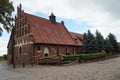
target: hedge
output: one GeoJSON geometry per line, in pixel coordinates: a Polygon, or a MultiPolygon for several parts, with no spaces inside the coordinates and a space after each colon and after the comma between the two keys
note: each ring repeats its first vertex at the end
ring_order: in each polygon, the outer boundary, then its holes
{"type": "Polygon", "coordinates": [[[65,62],[66,61],[73,61],[77,60],[78,56],[79,55],[65,55],[63,57],[65,62]]]}
{"type": "Polygon", "coordinates": [[[79,59],[86,60],[98,59],[106,57],[105,56],[105,54],[96,53],[94,54],[83,54],[79,55],[79,59]]]}
{"type": "Polygon", "coordinates": [[[93,53],[95,54],[82,54],[68,55],[63,55],[64,61],[72,61],[79,60],[77,61],[85,60],[89,60],[98,59],[105,58],[105,54],[97,53],[93,53]]]}

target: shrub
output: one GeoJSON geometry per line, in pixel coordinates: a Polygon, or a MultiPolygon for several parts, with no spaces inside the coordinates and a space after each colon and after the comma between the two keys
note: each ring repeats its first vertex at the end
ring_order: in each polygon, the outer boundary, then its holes
{"type": "Polygon", "coordinates": [[[63,58],[64,56],[64,61],[73,61],[77,60],[78,56],[79,55],[64,55],[63,58]]]}
{"type": "Polygon", "coordinates": [[[106,57],[105,56],[105,54],[96,53],[94,54],[83,54],[79,55],[79,60],[87,60],[98,59],[106,57]]]}
{"type": "Polygon", "coordinates": [[[63,55],[64,59],[64,61],[74,61],[78,59],[78,61],[85,60],[89,60],[98,59],[105,58],[105,54],[97,53],[93,53],[95,54],[82,54],[68,55],[63,55]]]}

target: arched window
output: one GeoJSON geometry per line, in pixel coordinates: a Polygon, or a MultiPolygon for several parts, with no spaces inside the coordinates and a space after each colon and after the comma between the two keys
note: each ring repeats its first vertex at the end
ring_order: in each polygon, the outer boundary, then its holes
{"type": "Polygon", "coordinates": [[[46,47],[44,49],[44,55],[47,56],[49,55],[49,49],[50,48],[46,47]]]}
{"type": "Polygon", "coordinates": [[[65,51],[66,55],[70,55],[68,48],[66,48],[65,51]]]}
{"type": "Polygon", "coordinates": [[[37,51],[41,51],[41,47],[38,45],[37,47],[37,51]]]}

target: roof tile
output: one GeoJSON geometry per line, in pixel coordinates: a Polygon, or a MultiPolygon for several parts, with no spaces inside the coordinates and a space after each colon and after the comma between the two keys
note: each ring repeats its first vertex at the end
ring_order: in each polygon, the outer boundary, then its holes
{"type": "Polygon", "coordinates": [[[35,38],[35,43],[48,44],[53,44],[68,45],[76,45],[76,44],[73,39],[72,37],[65,27],[62,23],[59,23],[55,22],[57,23],[52,23],[50,20],[39,17],[26,13],[24,13],[27,18],[27,21],[30,26],[31,31],[33,34],[34,40],[35,38]]]}

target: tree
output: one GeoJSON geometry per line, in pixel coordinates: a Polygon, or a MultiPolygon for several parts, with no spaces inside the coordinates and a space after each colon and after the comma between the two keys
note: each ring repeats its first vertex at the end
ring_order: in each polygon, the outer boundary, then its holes
{"type": "Polygon", "coordinates": [[[90,31],[89,29],[88,32],[89,33],[84,33],[83,38],[83,48],[85,53],[92,53],[101,52],[99,51],[104,50],[108,53],[118,53],[119,51],[119,47],[115,36],[111,33],[110,33],[106,39],[104,39],[100,32],[99,33],[96,29],[96,34],[95,38],[94,36],[90,31]]]}
{"type": "Polygon", "coordinates": [[[104,48],[105,46],[105,50],[107,53],[111,53],[113,51],[113,47],[111,43],[107,37],[105,41],[104,40],[105,45],[104,48]]]}
{"type": "Polygon", "coordinates": [[[99,53],[102,49],[103,51],[105,46],[104,43],[104,39],[100,32],[99,33],[96,29],[96,44],[97,50],[99,53]]]}
{"type": "Polygon", "coordinates": [[[87,53],[87,43],[88,45],[87,40],[87,34],[85,32],[83,35],[83,48],[85,53],[87,53]]]}
{"type": "Polygon", "coordinates": [[[88,33],[84,33],[83,38],[83,48],[85,53],[96,53],[97,52],[96,43],[94,35],[89,31],[91,30],[88,30],[88,33]]]}
{"type": "Polygon", "coordinates": [[[7,32],[10,32],[12,30],[12,26],[13,27],[11,22],[15,19],[12,18],[12,13],[14,10],[14,6],[13,8],[12,2],[11,2],[8,0],[0,0],[0,24],[2,24],[2,26],[0,26],[0,37],[2,35],[3,29],[4,28],[7,32]],[[2,27],[3,25],[3,28],[2,27]]]}
{"type": "Polygon", "coordinates": [[[4,54],[3,57],[6,61],[7,59],[7,54],[4,54]]]}
{"type": "Polygon", "coordinates": [[[115,38],[114,34],[110,33],[109,32],[108,39],[111,44],[113,48],[112,53],[117,53],[119,49],[119,47],[117,43],[116,36],[115,38]]]}

